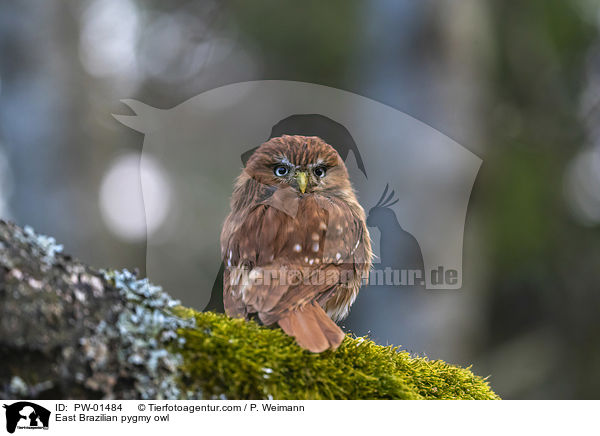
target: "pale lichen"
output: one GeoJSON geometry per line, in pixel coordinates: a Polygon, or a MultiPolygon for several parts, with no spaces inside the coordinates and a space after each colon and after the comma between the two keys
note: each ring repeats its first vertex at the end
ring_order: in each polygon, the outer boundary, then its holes
{"type": "Polygon", "coordinates": [[[23,237],[26,242],[31,244],[33,248],[39,250],[40,257],[47,265],[53,265],[56,258],[56,254],[63,252],[63,245],[57,244],[54,238],[46,235],[36,234],[32,227],[26,225],[23,230],[23,237]]]}
{"type": "Polygon", "coordinates": [[[119,337],[122,345],[118,352],[120,363],[125,366],[131,365],[135,366],[136,388],[143,399],[173,399],[180,398],[182,394],[178,386],[176,376],[178,368],[182,363],[182,356],[176,349],[184,344],[183,338],[178,338],[177,330],[181,328],[193,328],[195,324],[194,318],[185,318],[175,315],[171,310],[181,303],[173,299],[158,286],[153,285],[146,279],[139,279],[132,273],[126,270],[120,271],[103,271],[105,279],[113,284],[119,291],[124,300],[124,307],[115,326],[104,324],[99,325],[98,334],[103,337],[119,337]]]}

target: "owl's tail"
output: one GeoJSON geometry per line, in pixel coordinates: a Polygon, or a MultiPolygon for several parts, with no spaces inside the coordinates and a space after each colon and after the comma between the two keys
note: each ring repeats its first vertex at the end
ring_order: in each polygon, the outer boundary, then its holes
{"type": "Polygon", "coordinates": [[[316,302],[312,302],[295,311],[289,313],[278,321],[279,326],[289,335],[294,337],[300,346],[314,353],[319,353],[328,349],[337,349],[342,342],[345,336],[343,332],[316,302]]]}

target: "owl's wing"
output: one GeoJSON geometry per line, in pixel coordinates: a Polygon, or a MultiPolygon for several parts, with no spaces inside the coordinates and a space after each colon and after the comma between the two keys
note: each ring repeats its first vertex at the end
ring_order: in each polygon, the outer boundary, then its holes
{"type": "Polygon", "coordinates": [[[249,313],[258,312],[265,298],[277,298],[288,289],[283,282],[270,282],[270,287],[261,286],[258,280],[263,267],[270,265],[282,250],[280,242],[285,234],[293,232],[290,222],[290,212],[294,217],[297,212],[274,207],[269,204],[273,198],[279,198],[278,203],[289,204],[285,197],[287,190],[276,190],[272,195],[265,198],[260,203],[247,206],[240,210],[235,211],[227,218],[221,238],[222,251],[225,265],[223,281],[225,311],[230,316],[247,318],[249,313]]]}
{"type": "Polygon", "coordinates": [[[294,198],[286,198],[287,190],[278,190],[270,197],[264,201],[239,213],[240,217],[231,218],[237,222],[236,230],[222,239],[225,268],[224,277],[224,304],[226,313],[231,316],[247,318],[248,314],[270,310],[290,288],[287,279],[287,273],[299,269],[293,265],[296,261],[287,254],[288,249],[289,241],[294,235],[298,235],[300,230],[296,223],[298,206],[293,204],[294,198]]]}
{"type": "Polygon", "coordinates": [[[347,265],[351,265],[357,268],[370,267],[371,257],[370,239],[366,227],[364,213],[358,204],[345,203],[338,199],[332,199],[318,198],[319,206],[327,210],[328,218],[323,257],[326,262],[347,265]]]}
{"type": "Polygon", "coordinates": [[[346,317],[352,304],[356,298],[363,279],[368,279],[369,271],[371,267],[372,253],[370,239],[365,220],[364,212],[356,202],[345,203],[339,200],[334,201],[328,207],[329,216],[328,227],[324,252],[324,259],[337,265],[345,279],[332,295],[324,295],[319,298],[319,302],[324,308],[329,316],[338,321],[346,317]]]}

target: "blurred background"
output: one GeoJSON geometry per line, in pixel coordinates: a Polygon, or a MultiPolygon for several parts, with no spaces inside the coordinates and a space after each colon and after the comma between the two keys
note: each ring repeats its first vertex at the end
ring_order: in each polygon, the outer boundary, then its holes
{"type": "MultiPolygon", "coordinates": [[[[345,327],[358,334],[369,334],[380,343],[394,343],[410,351],[462,365],[472,364],[476,374],[488,376],[495,391],[505,399],[596,399],[600,390],[600,106],[600,4],[592,0],[536,0],[521,2],[500,0],[332,2],[240,1],[137,1],[131,0],[47,1],[0,2],[0,216],[57,238],[71,254],[94,266],[136,269],[145,274],[146,226],[138,167],[144,136],[116,122],[111,113],[132,113],[119,100],[131,97],[158,108],[172,107],[204,91],[235,82],[269,79],[298,80],[343,89],[384,103],[421,120],[480,156],[484,161],[473,189],[465,230],[463,290],[454,291],[382,289],[359,299],[345,327]]],[[[158,169],[155,189],[163,189],[158,169]]]]}

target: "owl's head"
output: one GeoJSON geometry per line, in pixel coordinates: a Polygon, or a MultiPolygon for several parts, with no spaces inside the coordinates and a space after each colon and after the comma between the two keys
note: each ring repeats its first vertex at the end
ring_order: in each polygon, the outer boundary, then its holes
{"type": "Polygon", "coordinates": [[[283,135],[272,139],[260,146],[248,160],[245,170],[248,175],[259,182],[269,186],[284,187],[288,186],[298,191],[298,196],[311,193],[331,194],[342,193],[351,188],[347,170],[343,161],[335,149],[318,137],[296,136],[283,135]]]}

